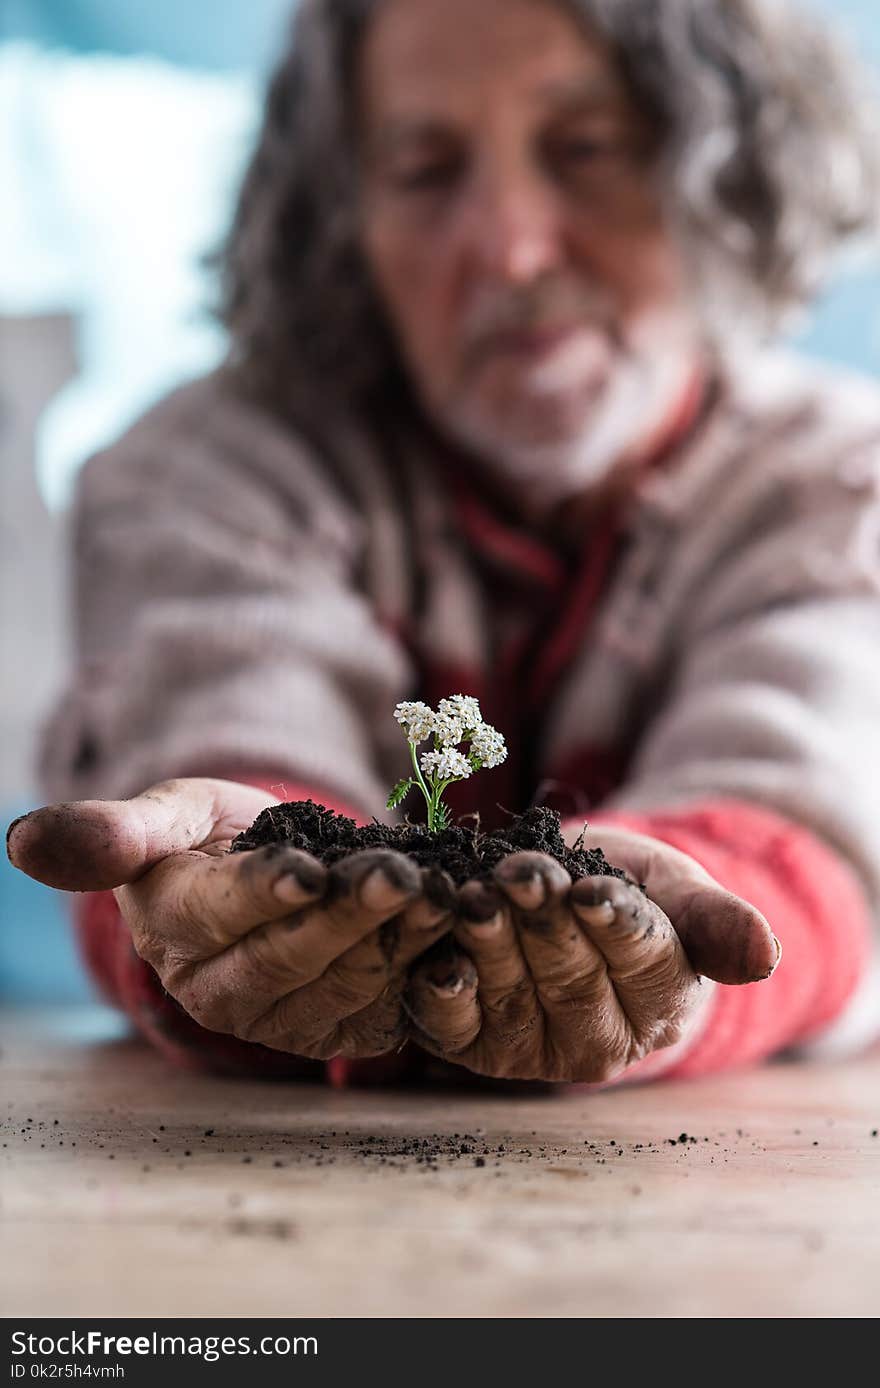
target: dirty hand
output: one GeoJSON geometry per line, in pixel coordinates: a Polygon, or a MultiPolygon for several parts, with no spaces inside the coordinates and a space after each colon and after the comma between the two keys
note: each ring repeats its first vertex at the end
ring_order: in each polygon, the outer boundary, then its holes
{"type": "Polygon", "coordinates": [[[370,849],[353,853],[326,869],[313,855],[282,845],[228,855],[229,842],[275,799],[256,788],[228,781],[196,778],[166,781],[127,801],[88,801],[50,806],[22,818],[10,830],[7,850],[14,865],[50,886],[73,891],[113,889],[138,954],[153,966],[167,991],[204,1027],[307,1057],[366,1056],[384,1053],[404,1039],[406,1019],[399,999],[407,966],[450,927],[451,883],[392,850],[370,849]]]}
{"type": "Polygon", "coordinates": [[[514,1079],[598,1082],[610,1080],[635,1060],[684,1038],[712,992],[698,975],[731,985],[769,977],[779,960],[779,946],[765,918],[747,902],[725,890],[692,858],[657,840],[621,829],[594,830],[585,837],[585,847],[602,846],[608,860],[645,886],[647,895],[615,876],[583,877],[574,883],[556,859],[538,852],[510,853],[496,865],[491,884],[470,880],[458,889],[459,906],[449,947],[445,942],[412,967],[407,998],[413,1039],[427,1051],[485,1075],[514,1079]]]}

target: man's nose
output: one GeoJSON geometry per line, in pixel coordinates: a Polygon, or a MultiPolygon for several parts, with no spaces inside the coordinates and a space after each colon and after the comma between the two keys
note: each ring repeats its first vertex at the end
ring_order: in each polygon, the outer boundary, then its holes
{"type": "Polygon", "coordinates": [[[511,284],[526,284],[558,266],[562,253],[562,239],[559,208],[553,189],[546,185],[537,172],[521,169],[484,174],[475,180],[463,220],[462,232],[465,248],[472,265],[482,273],[511,284]]]}

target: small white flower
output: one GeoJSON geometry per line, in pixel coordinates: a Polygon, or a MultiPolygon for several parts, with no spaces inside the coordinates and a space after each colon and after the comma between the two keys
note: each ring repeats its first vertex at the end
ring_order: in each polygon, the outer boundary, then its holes
{"type": "Polygon", "coordinates": [[[440,700],[438,704],[438,713],[457,719],[463,726],[464,730],[470,730],[475,728],[483,722],[478,700],[474,697],[457,694],[440,700]]]}
{"type": "Polygon", "coordinates": [[[420,701],[405,701],[397,704],[394,711],[394,717],[405,730],[409,741],[415,744],[422,742],[431,736],[434,731],[434,713],[428,705],[420,701]]]}
{"type": "Polygon", "coordinates": [[[508,754],[504,738],[498,731],[489,724],[481,723],[477,728],[471,740],[470,747],[472,752],[479,756],[484,767],[490,768],[501,764],[506,758],[508,754]]]}
{"type": "Polygon", "coordinates": [[[461,718],[444,710],[438,709],[433,718],[433,727],[437,741],[442,746],[456,747],[464,737],[465,726],[461,718]]]}
{"type": "Polygon", "coordinates": [[[468,759],[453,748],[445,747],[439,751],[431,751],[421,754],[420,761],[422,771],[428,775],[435,774],[439,780],[463,779],[471,775],[473,769],[468,759]]]}
{"type": "Polygon", "coordinates": [[[394,717],[406,732],[414,774],[397,782],[388,798],[387,808],[395,809],[416,785],[428,802],[428,829],[433,832],[447,828],[451,822],[449,808],[442,802],[442,787],[471,776],[475,769],[498,766],[507,756],[504,738],[493,728],[484,722],[477,698],[462,694],[456,694],[440,700],[436,712],[422,701],[402,701],[395,706],[394,717]],[[420,755],[421,772],[416,746],[433,738],[433,747],[420,755]],[[458,743],[471,743],[465,752],[459,751],[458,743]],[[422,774],[428,777],[427,785],[422,774]]]}

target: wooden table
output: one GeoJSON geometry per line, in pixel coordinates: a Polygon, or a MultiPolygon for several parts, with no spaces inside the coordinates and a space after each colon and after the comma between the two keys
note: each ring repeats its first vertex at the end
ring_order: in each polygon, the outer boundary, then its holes
{"type": "Polygon", "coordinates": [[[877,1316],[880,1302],[880,1057],[822,1068],[778,1065],[719,1079],[576,1095],[514,1097],[444,1091],[333,1090],[318,1085],[231,1081],[181,1073],[124,1034],[112,1013],[96,1008],[52,1014],[5,1014],[2,1025],[2,1308],[8,1315],[180,1315],[797,1316],[877,1316]]]}

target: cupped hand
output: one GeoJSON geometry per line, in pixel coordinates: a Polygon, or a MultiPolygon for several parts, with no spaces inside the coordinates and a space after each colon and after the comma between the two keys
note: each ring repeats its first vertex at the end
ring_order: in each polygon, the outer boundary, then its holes
{"type": "Polygon", "coordinates": [[[694,859],[657,840],[624,830],[591,831],[584,846],[602,846],[608,859],[645,887],[645,892],[615,876],[580,877],[575,883],[556,859],[538,852],[516,852],[497,863],[491,882],[469,881],[459,888],[457,913],[450,943],[437,944],[428,957],[412,966],[407,1002],[414,1039],[429,1052],[487,1076],[513,1079],[600,1082],[613,1078],[634,1061],[682,1039],[697,1020],[711,990],[701,983],[700,975],[725,983],[746,983],[768,977],[776,967],[781,950],[765,918],[752,905],[722,888],[694,859]]]}
{"type": "Polygon", "coordinates": [[[327,868],[309,853],[281,844],[229,855],[229,844],[274,798],[255,788],[229,781],[192,778],[162,782],[131,800],[75,802],[38,809],[12,826],[7,847],[13,865],[51,886],[72,891],[113,890],[138,954],[153,966],[166,990],[203,1026],[310,1058],[379,1055],[404,1041],[407,1024],[401,1001],[407,966],[449,928],[454,890],[445,874],[421,869],[401,853],[383,849],[358,850],[327,868]]]}

